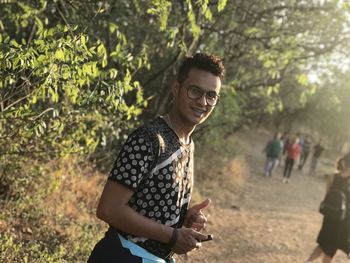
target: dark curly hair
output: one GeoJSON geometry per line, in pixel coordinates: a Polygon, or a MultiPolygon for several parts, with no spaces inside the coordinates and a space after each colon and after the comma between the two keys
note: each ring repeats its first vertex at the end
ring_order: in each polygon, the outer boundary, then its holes
{"type": "Polygon", "coordinates": [[[343,156],[343,157],[338,160],[337,165],[337,170],[341,172],[348,168],[350,165],[350,153],[347,153],[347,154],[343,156]]]}
{"type": "Polygon", "coordinates": [[[202,53],[198,53],[193,56],[189,57],[186,58],[180,67],[179,70],[177,78],[178,82],[181,83],[187,78],[189,71],[193,68],[199,69],[204,71],[209,72],[216,76],[218,76],[221,80],[224,78],[225,70],[222,60],[217,56],[210,54],[202,53]]]}

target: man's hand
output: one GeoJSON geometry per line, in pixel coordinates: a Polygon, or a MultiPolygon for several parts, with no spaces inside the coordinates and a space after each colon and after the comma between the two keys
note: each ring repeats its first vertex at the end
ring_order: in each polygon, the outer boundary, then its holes
{"type": "Polygon", "coordinates": [[[199,241],[207,239],[207,235],[204,235],[199,232],[194,230],[194,229],[183,227],[179,229],[177,229],[178,233],[178,237],[176,242],[172,249],[173,252],[177,254],[184,254],[189,252],[200,247],[201,247],[201,242],[199,241]]]}
{"type": "Polygon", "coordinates": [[[184,227],[191,228],[197,231],[201,231],[205,226],[207,219],[203,213],[202,214],[202,210],[208,207],[210,203],[210,199],[206,199],[206,200],[199,204],[197,204],[188,209],[184,223],[184,227]]]}

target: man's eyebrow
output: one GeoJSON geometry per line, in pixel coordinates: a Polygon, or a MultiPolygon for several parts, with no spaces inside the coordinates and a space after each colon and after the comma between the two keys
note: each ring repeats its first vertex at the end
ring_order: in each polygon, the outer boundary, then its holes
{"type": "Polygon", "coordinates": [[[206,93],[214,93],[218,95],[218,93],[216,91],[212,90],[206,91],[202,88],[194,84],[192,84],[188,86],[193,87],[194,87],[199,89],[206,93]]]}
{"type": "Polygon", "coordinates": [[[204,89],[194,84],[192,84],[188,86],[193,87],[203,90],[201,91],[204,91],[204,89]]]}

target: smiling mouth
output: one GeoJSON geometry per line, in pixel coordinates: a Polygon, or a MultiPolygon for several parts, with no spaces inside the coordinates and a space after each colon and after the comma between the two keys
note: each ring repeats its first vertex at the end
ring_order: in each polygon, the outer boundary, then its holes
{"type": "Polygon", "coordinates": [[[206,112],[206,110],[196,108],[192,108],[192,111],[197,115],[201,116],[205,114],[206,112]]]}

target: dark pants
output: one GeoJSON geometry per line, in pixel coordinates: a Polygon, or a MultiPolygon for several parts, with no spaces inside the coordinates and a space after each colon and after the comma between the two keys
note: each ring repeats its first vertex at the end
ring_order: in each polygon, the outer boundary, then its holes
{"type": "Polygon", "coordinates": [[[302,169],[305,163],[306,162],[309,155],[309,151],[305,151],[304,153],[303,151],[300,157],[299,167],[298,167],[300,171],[302,169]]]}
{"type": "Polygon", "coordinates": [[[294,160],[289,158],[287,158],[285,164],[284,172],[283,177],[289,178],[291,175],[292,170],[294,165],[294,160]]]}
{"type": "Polygon", "coordinates": [[[99,241],[95,246],[88,260],[88,263],[142,263],[142,259],[140,257],[134,256],[131,254],[129,249],[123,247],[116,233],[110,230],[108,230],[105,235],[104,238],[99,241]]]}

